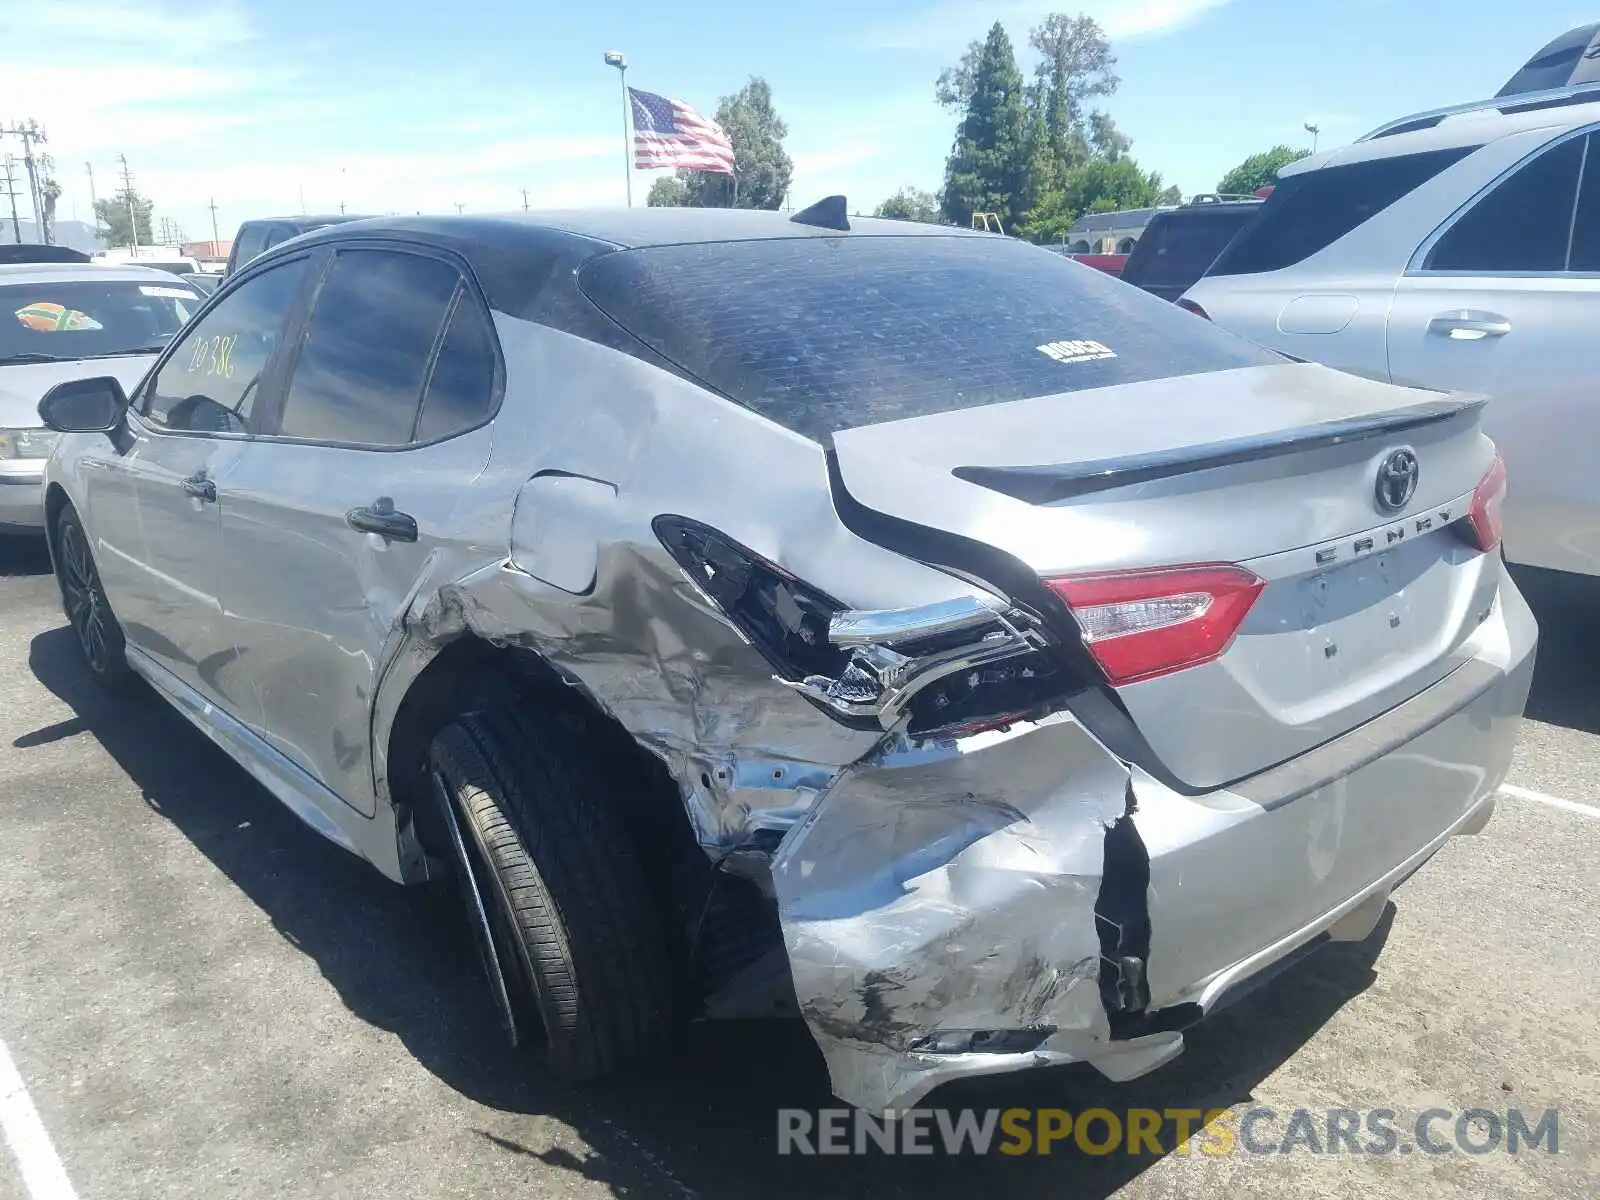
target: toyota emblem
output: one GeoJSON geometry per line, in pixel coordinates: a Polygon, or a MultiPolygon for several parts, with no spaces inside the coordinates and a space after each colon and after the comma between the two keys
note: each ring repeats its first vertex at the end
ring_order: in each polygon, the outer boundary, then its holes
{"type": "Polygon", "coordinates": [[[1420,465],[1415,452],[1409,449],[1398,449],[1389,453],[1380,464],[1377,475],[1374,494],[1379,509],[1384,512],[1398,512],[1410,502],[1417,488],[1420,474],[1420,465]]]}

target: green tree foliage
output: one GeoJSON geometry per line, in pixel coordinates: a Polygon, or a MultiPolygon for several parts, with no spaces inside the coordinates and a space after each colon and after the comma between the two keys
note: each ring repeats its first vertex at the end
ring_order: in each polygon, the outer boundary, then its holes
{"type": "Polygon", "coordinates": [[[1284,144],[1279,144],[1270,150],[1250,156],[1224,176],[1217,186],[1218,193],[1252,194],[1261,188],[1276,183],[1281,168],[1309,155],[1310,151],[1303,149],[1294,149],[1284,144]]]}
{"type": "Polygon", "coordinates": [[[771,87],[764,78],[753,75],[739,92],[721,99],[714,117],[728,135],[734,151],[734,175],[727,175],[679,169],[675,178],[658,179],[653,183],[646,201],[649,206],[729,207],[776,210],[781,206],[792,182],[793,164],[783,145],[788,128],[773,106],[771,87]]]}
{"type": "Polygon", "coordinates": [[[971,72],[963,117],[947,165],[941,208],[944,216],[956,225],[969,225],[974,212],[996,213],[1008,231],[1023,214],[1027,191],[1030,143],[1028,112],[1024,99],[1022,79],[1010,39],[1001,23],[994,23],[971,72]]]}
{"type": "Polygon", "coordinates": [[[133,241],[133,233],[136,220],[138,245],[149,245],[153,243],[152,226],[153,202],[134,191],[119,190],[113,198],[96,201],[94,208],[98,225],[108,246],[130,246],[133,241]]]}
{"type": "Polygon", "coordinates": [[[965,226],[974,212],[998,212],[1007,229],[1038,241],[1057,241],[1082,213],[1154,205],[1164,195],[1160,175],[1145,172],[1129,156],[1131,142],[1108,114],[1093,107],[1094,100],[1114,94],[1119,82],[1110,44],[1099,24],[1088,15],[1053,13],[1029,32],[1028,45],[1035,56],[1031,82],[1025,84],[1004,28],[998,21],[983,42],[973,42],[959,61],[940,75],[934,90],[939,103],[962,113],[940,200],[945,218],[965,226]]]}
{"type": "Polygon", "coordinates": [[[688,172],[680,172],[674,175],[659,177],[652,182],[646,201],[648,207],[680,207],[687,206],[687,186],[683,177],[688,172]]]}
{"type": "Polygon", "coordinates": [[[873,215],[877,217],[928,223],[938,223],[941,215],[937,198],[931,194],[914,188],[902,188],[878,206],[873,215]]]}
{"type": "Polygon", "coordinates": [[[1061,188],[1048,193],[1029,214],[1020,232],[1030,240],[1046,244],[1064,242],[1067,230],[1082,214],[1152,207],[1160,201],[1163,186],[1159,173],[1146,173],[1130,158],[1094,158],[1068,171],[1061,188]]]}
{"type": "Polygon", "coordinates": [[[1182,193],[1177,185],[1171,185],[1162,191],[1158,197],[1157,204],[1164,206],[1173,206],[1181,204],[1183,199],[1182,193]]]}
{"type": "Polygon", "coordinates": [[[1114,70],[1117,61],[1100,26],[1091,16],[1054,13],[1030,31],[1029,45],[1039,55],[1030,103],[1042,113],[1057,170],[1063,172],[1087,159],[1092,151],[1102,152],[1101,141],[1114,148],[1113,158],[1125,152],[1129,144],[1105,114],[1088,112],[1087,105],[1094,98],[1113,94],[1120,81],[1114,70]]]}

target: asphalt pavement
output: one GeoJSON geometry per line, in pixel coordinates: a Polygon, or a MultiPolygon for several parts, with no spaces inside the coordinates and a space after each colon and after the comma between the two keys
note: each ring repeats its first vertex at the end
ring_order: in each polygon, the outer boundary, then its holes
{"type": "Polygon", "coordinates": [[[1534,588],[1543,631],[1538,678],[1508,794],[1484,835],[1455,841],[1405,886],[1371,940],[1325,948],[1191,1033],[1187,1052],[1167,1069],[1121,1086],[1074,1067],[945,1088],[929,1101],[938,1108],[1274,1109],[1269,1147],[1294,1111],[1395,1109],[1401,1125],[1427,1109],[1458,1113],[1558,1112],[1559,1149],[1319,1154],[1303,1143],[1288,1153],[1090,1153],[1065,1140],[1048,1155],[779,1157],[776,1110],[830,1107],[823,1062],[800,1025],[762,1022],[696,1026],[670,1055],[618,1084],[562,1088],[503,1045],[450,897],[398,888],[299,824],[211,744],[151,695],[116,701],[97,693],[80,664],[40,551],[0,544],[0,910],[0,1110],[13,1152],[0,1155],[0,1199],[387,1197],[1189,1196],[1212,1190],[1243,1197],[1600,1197],[1600,887],[1600,596],[1534,588]]]}

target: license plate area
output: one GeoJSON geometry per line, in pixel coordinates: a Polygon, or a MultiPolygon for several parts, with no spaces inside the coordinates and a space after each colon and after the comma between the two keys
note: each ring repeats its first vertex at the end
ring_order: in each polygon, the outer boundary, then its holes
{"type": "Polygon", "coordinates": [[[1402,552],[1380,552],[1303,577],[1297,584],[1302,633],[1309,641],[1307,658],[1324,683],[1352,680],[1380,666],[1412,655],[1434,640],[1449,606],[1447,580],[1425,570],[1416,552],[1424,548],[1419,541],[1402,552]]]}

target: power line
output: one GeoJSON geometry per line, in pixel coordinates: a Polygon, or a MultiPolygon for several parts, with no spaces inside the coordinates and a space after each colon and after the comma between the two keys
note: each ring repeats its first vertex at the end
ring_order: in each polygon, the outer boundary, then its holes
{"type": "Polygon", "coordinates": [[[130,222],[130,249],[136,252],[138,247],[137,215],[131,168],[129,168],[125,154],[120,153],[117,157],[120,164],[124,196],[128,210],[130,222]]]}
{"type": "Polygon", "coordinates": [[[37,144],[44,144],[49,140],[35,120],[29,119],[26,123],[13,122],[9,129],[0,128],[0,133],[16,137],[22,142],[24,162],[35,221],[42,241],[47,244],[50,240],[49,231],[45,226],[44,205],[33,148],[37,144]]]}

